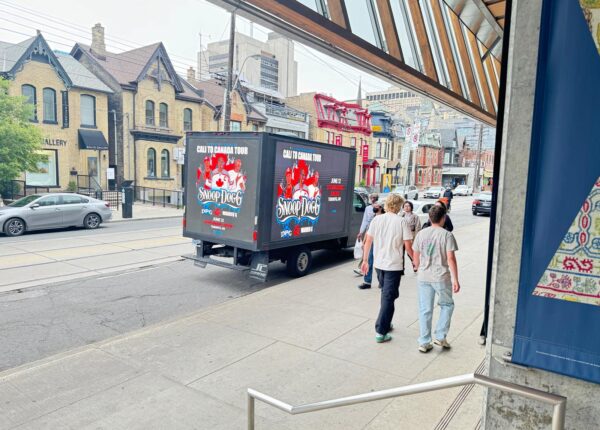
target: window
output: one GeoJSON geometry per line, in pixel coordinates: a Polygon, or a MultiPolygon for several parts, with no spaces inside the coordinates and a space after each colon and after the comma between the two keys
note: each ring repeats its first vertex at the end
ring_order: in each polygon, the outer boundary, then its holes
{"type": "Polygon", "coordinates": [[[252,124],[252,129],[254,132],[258,132],[259,130],[259,128],[257,124],[252,124]]]}
{"type": "Polygon", "coordinates": [[[43,88],[43,121],[49,123],[57,123],[56,108],[56,93],[54,89],[48,88],[43,88]]]}
{"type": "Polygon", "coordinates": [[[79,204],[88,203],[89,201],[90,200],[74,195],[63,195],[62,200],[62,204],[79,204]]]}
{"type": "Polygon", "coordinates": [[[161,151],[161,177],[164,178],[169,178],[170,176],[169,154],[169,152],[166,148],[161,151]]]}
{"type": "Polygon", "coordinates": [[[155,124],[155,105],[153,101],[149,100],[147,100],[145,104],[145,120],[146,118],[145,124],[148,126],[154,126],[155,124]]]}
{"type": "Polygon", "coordinates": [[[54,206],[60,204],[60,196],[56,195],[57,196],[48,196],[41,199],[37,201],[40,207],[54,206]]]}
{"type": "Polygon", "coordinates": [[[239,121],[230,121],[230,131],[241,131],[241,122],[239,121]]]}
{"type": "Polygon", "coordinates": [[[28,85],[22,85],[22,95],[27,99],[27,103],[33,105],[33,111],[30,118],[30,121],[37,121],[37,111],[36,113],[37,108],[36,103],[37,103],[36,96],[36,90],[34,86],[28,85]]]}
{"type": "Polygon", "coordinates": [[[156,152],[153,148],[149,148],[147,152],[147,176],[151,178],[157,177],[156,176],[156,152]]]}
{"type": "Polygon", "coordinates": [[[94,96],[86,95],[81,95],[81,104],[80,108],[81,114],[81,125],[89,127],[96,127],[96,100],[94,96]]]}
{"type": "Polygon", "coordinates": [[[44,150],[41,152],[45,155],[45,159],[37,164],[38,171],[34,172],[26,172],[26,183],[30,186],[51,187],[55,187],[59,185],[58,180],[58,159],[57,150],[44,150]]]}
{"type": "Polygon", "coordinates": [[[356,137],[351,137],[351,146],[352,148],[356,148],[356,137]]]}
{"type": "Polygon", "coordinates": [[[168,127],[168,108],[167,104],[163,103],[160,103],[159,108],[159,126],[162,127],[168,127]]]}
{"type": "Polygon", "coordinates": [[[184,131],[191,131],[192,129],[192,110],[188,108],[185,108],[183,114],[184,114],[183,125],[184,131]]]}
{"type": "Polygon", "coordinates": [[[380,30],[376,8],[372,0],[354,0],[350,1],[346,1],[345,4],[352,33],[353,33],[371,44],[383,49],[384,44],[382,34],[380,30]]]}
{"type": "Polygon", "coordinates": [[[376,158],[381,158],[381,143],[379,140],[376,145],[376,158]]]}

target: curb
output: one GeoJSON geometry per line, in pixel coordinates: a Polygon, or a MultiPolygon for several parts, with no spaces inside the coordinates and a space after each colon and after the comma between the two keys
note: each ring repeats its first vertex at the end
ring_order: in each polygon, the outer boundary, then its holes
{"type": "Polygon", "coordinates": [[[143,221],[158,220],[174,218],[182,218],[183,214],[179,215],[174,215],[157,217],[139,218],[119,219],[115,220],[111,219],[108,223],[120,223],[124,222],[143,221]]]}

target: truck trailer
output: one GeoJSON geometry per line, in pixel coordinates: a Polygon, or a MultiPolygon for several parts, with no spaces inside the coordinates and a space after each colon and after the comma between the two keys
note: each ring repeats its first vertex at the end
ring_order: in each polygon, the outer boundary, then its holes
{"type": "Polygon", "coordinates": [[[183,235],[195,240],[196,253],[185,257],[194,261],[197,266],[205,267],[209,264],[247,272],[250,278],[266,281],[270,262],[279,260],[286,264],[288,272],[295,277],[303,276],[310,271],[313,251],[323,249],[341,249],[354,246],[366,204],[363,198],[353,190],[356,155],[355,149],[319,143],[286,135],[252,132],[191,132],[186,135],[185,167],[185,207],[183,235]]]}

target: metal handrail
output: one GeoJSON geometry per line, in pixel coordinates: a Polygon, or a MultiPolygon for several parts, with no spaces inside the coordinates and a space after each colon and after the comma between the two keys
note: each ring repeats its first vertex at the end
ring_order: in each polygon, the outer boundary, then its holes
{"type": "Polygon", "coordinates": [[[291,405],[250,388],[247,390],[248,400],[248,430],[255,430],[255,400],[259,400],[278,409],[293,415],[306,413],[356,404],[434,391],[472,384],[495,388],[505,392],[516,394],[534,400],[553,405],[552,430],[564,430],[566,404],[567,398],[539,390],[473,373],[390,389],[330,400],[296,406],[291,405]]]}

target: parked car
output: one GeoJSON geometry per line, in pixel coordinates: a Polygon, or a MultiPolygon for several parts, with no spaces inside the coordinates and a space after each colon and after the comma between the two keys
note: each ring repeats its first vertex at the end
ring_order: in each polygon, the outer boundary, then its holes
{"type": "Polygon", "coordinates": [[[492,192],[482,192],[477,195],[474,200],[472,204],[472,211],[473,215],[484,214],[490,214],[492,206],[492,192]]]}
{"type": "Polygon", "coordinates": [[[362,187],[356,187],[355,186],[354,191],[358,194],[367,202],[368,202],[368,199],[369,193],[366,188],[362,187]]]}
{"type": "Polygon", "coordinates": [[[72,193],[52,193],[50,194],[35,194],[24,197],[0,209],[0,229],[8,236],[20,236],[26,231],[61,228],[75,226],[81,226],[87,229],[97,229],[101,223],[110,220],[112,212],[108,203],[94,198],[72,193]]]}
{"type": "Polygon", "coordinates": [[[405,199],[414,200],[418,200],[418,189],[413,185],[396,185],[392,190],[391,192],[394,193],[402,195],[405,199]]]}
{"type": "Polygon", "coordinates": [[[473,194],[473,188],[466,185],[459,185],[453,190],[453,194],[456,196],[468,196],[473,194]]]}
{"type": "Polygon", "coordinates": [[[423,197],[426,198],[437,198],[435,199],[442,197],[445,190],[443,187],[430,187],[423,193],[423,197]]]}

